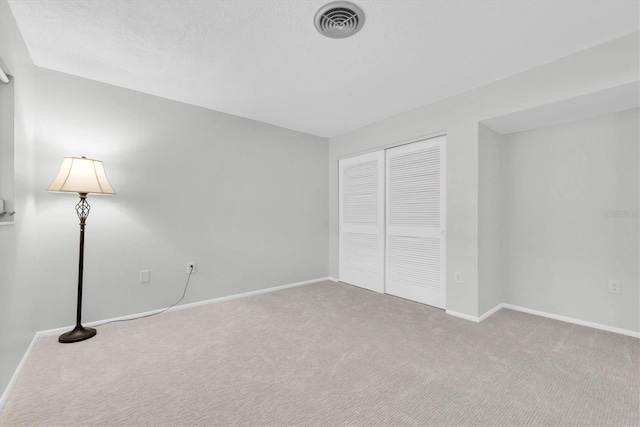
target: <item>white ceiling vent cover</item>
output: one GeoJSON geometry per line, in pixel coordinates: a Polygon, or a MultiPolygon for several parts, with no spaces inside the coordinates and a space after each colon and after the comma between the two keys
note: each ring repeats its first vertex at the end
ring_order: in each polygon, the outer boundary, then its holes
{"type": "Polygon", "coordinates": [[[314,22],[316,29],[322,34],[328,37],[337,39],[350,37],[358,32],[364,24],[365,20],[364,13],[361,8],[350,2],[346,1],[336,1],[327,4],[320,8],[315,15],[314,22]]]}

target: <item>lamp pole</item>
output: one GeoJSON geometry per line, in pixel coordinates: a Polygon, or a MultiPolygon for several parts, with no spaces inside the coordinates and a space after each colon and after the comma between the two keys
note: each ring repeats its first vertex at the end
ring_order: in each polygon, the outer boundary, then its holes
{"type": "Polygon", "coordinates": [[[84,241],[86,220],[90,211],[90,206],[86,199],[88,193],[79,193],[80,201],[76,206],[76,210],[80,223],[79,257],[78,272],[77,308],[76,319],[76,325],[73,330],[59,336],[59,343],[72,343],[88,339],[96,335],[97,331],[93,328],[86,328],[81,325],[82,303],[83,281],[84,247],[84,241]]]}

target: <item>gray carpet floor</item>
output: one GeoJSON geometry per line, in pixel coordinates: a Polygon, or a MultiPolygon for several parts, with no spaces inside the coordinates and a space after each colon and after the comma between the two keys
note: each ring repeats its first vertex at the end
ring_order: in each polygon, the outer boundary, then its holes
{"type": "Polygon", "coordinates": [[[453,425],[457,426],[498,425],[640,425],[640,340],[628,337],[503,309],[479,325],[447,315],[442,310],[343,284],[325,282],[167,313],[155,317],[100,327],[96,338],[70,345],[57,344],[57,337],[39,338],[0,417],[0,425],[145,425],[453,425]]]}

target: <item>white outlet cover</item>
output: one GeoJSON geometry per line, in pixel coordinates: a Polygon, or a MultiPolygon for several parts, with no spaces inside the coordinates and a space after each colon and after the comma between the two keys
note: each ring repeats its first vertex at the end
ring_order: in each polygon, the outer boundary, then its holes
{"type": "Polygon", "coordinates": [[[150,271],[148,270],[141,270],[140,273],[140,283],[146,283],[150,281],[150,271]]]}
{"type": "Polygon", "coordinates": [[[615,280],[611,279],[610,281],[609,279],[609,289],[608,289],[610,293],[620,294],[621,292],[621,283],[619,280],[615,280]]]}

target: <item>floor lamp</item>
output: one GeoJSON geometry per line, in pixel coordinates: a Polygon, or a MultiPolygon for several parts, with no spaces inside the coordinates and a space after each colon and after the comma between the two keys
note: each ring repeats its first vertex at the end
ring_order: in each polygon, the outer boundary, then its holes
{"type": "Polygon", "coordinates": [[[84,236],[86,220],[90,211],[90,206],[86,199],[88,194],[116,194],[106,176],[102,161],[90,159],[83,157],[65,157],[59,172],[53,183],[49,186],[48,191],[57,192],[75,192],[79,194],[80,200],[76,206],[76,211],[80,221],[80,233],[77,302],[76,325],[74,329],[59,336],[59,343],[72,343],[88,339],[96,335],[96,329],[83,327],[81,323],[82,303],[84,250],[84,236]]]}

